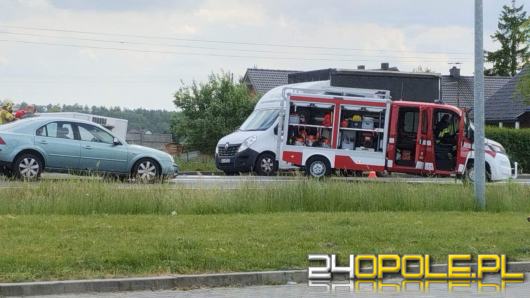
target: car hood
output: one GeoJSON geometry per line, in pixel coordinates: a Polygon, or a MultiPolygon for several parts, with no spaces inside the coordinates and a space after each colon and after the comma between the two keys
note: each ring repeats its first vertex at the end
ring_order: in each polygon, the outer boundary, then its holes
{"type": "Polygon", "coordinates": [[[241,144],[248,138],[252,136],[258,136],[264,133],[264,131],[236,131],[220,139],[218,143],[218,146],[223,145],[227,143],[232,144],[241,144]]]}
{"type": "Polygon", "coordinates": [[[502,144],[499,143],[493,140],[486,138],[485,139],[485,144],[488,145],[494,145],[498,147],[502,147],[503,148],[502,144]]]}

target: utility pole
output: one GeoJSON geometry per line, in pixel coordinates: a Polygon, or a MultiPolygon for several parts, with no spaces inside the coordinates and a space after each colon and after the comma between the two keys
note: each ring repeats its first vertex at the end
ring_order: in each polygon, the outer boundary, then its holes
{"type": "Polygon", "coordinates": [[[485,151],[484,128],[485,123],[484,118],[484,61],[483,38],[483,0],[475,0],[475,63],[474,94],[474,121],[475,125],[474,142],[474,184],[475,196],[477,204],[484,211],[486,205],[485,190],[485,182],[486,178],[485,167],[485,151]]]}

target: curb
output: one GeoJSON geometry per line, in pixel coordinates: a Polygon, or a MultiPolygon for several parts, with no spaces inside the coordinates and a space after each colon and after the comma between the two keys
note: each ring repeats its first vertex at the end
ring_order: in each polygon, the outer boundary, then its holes
{"type": "MultiPolygon", "coordinates": [[[[274,285],[283,285],[289,283],[307,283],[307,270],[287,270],[285,271],[271,271],[191,275],[161,276],[160,277],[105,279],[79,280],[12,283],[0,283],[0,296],[22,296],[45,295],[76,294],[95,292],[103,293],[108,292],[173,290],[177,289],[184,290],[205,287],[211,288],[216,287],[274,285]]],[[[508,264],[509,272],[530,272],[530,262],[512,262],[508,264]]],[[[447,264],[436,264],[431,267],[432,272],[447,272],[447,264]]],[[[470,264],[474,271],[477,264],[470,264]]]]}
{"type": "Polygon", "coordinates": [[[299,283],[307,281],[307,270],[291,270],[286,271],[247,272],[239,273],[167,276],[139,278],[102,279],[84,280],[12,283],[0,283],[0,296],[22,296],[45,295],[76,294],[95,292],[150,291],[178,289],[190,289],[204,287],[219,287],[242,286],[285,284],[289,282],[294,282],[299,283]]]}
{"type": "Polygon", "coordinates": [[[202,171],[183,171],[178,173],[179,176],[188,176],[192,175],[207,176],[225,176],[224,172],[203,171],[202,171]]]}

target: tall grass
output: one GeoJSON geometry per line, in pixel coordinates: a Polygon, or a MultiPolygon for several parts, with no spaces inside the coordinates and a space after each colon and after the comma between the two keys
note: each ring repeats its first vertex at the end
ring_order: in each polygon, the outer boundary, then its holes
{"type": "Polygon", "coordinates": [[[210,171],[215,172],[220,171],[216,168],[214,156],[206,155],[201,155],[194,159],[188,160],[183,156],[175,158],[175,162],[178,164],[180,172],[193,171],[210,171]]]}
{"type": "MultiPolygon", "coordinates": [[[[292,183],[275,185],[264,188],[251,184],[244,185],[241,189],[233,190],[206,189],[196,190],[168,185],[136,185],[107,183],[99,181],[76,180],[62,181],[44,181],[38,184],[24,183],[15,188],[5,188],[0,190],[0,214],[62,214],[67,215],[110,214],[215,214],[293,212],[397,211],[476,211],[472,187],[463,185],[376,183],[359,182],[355,183],[341,182],[321,182],[303,179],[292,183]]],[[[487,212],[515,211],[520,212],[530,212],[530,187],[515,184],[489,185],[487,191],[487,212]]]]}

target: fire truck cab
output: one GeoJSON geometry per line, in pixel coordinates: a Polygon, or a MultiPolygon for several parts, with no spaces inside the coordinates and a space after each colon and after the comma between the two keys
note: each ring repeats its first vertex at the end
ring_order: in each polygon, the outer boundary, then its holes
{"type": "MultiPolygon", "coordinates": [[[[420,175],[461,176],[467,175],[470,179],[474,179],[473,154],[473,126],[464,111],[451,105],[421,102],[391,101],[389,91],[331,87],[328,80],[290,85],[275,88],[264,95],[240,130],[220,140],[216,150],[216,161],[218,168],[226,171],[254,171],[262,175],[273,175],[277,169],[302,168],[309,175],[316,177],[328,175],[336,169],[346,173],[366,171],[411,173],[420,175]]],[[[486,167],[489,180],[504,180],[513,176],[510,161],[502,145],[486,139],[486,167]]]]}

